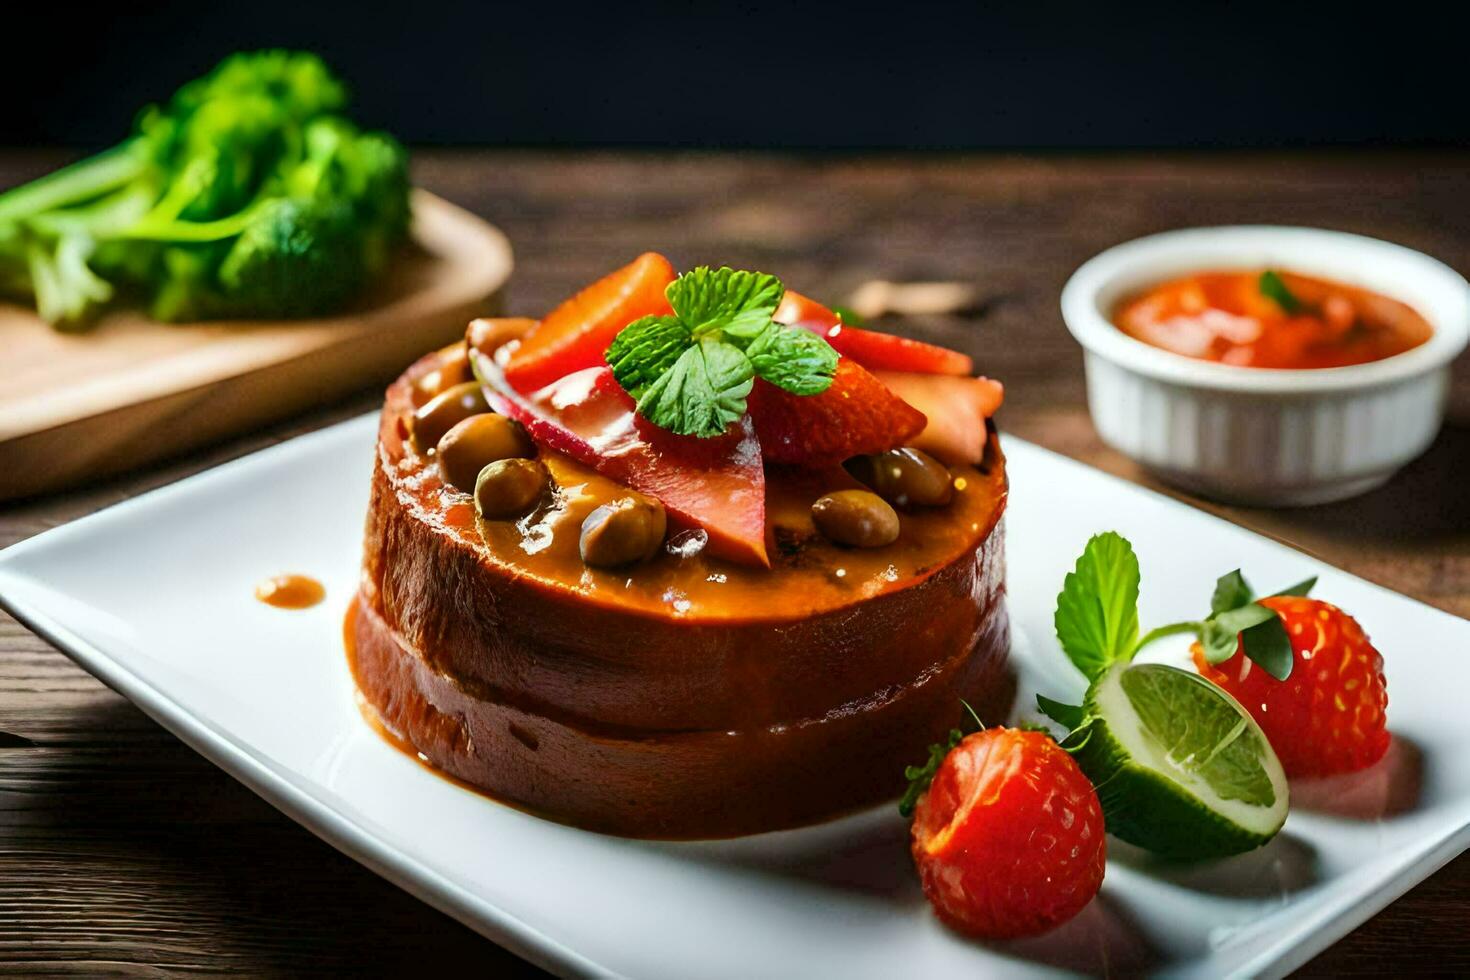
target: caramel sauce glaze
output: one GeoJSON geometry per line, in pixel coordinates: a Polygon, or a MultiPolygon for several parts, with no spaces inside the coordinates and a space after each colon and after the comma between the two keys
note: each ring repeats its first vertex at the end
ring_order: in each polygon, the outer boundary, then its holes
{"type": "Polygon", "coordinates": [[[312,577],[297,574],[281,574],[266,579],[257,584],[254,590],[255,598],[265,604],[284,609],[304,609],[320,603],[326,596],[325,587],[312,577]]]}

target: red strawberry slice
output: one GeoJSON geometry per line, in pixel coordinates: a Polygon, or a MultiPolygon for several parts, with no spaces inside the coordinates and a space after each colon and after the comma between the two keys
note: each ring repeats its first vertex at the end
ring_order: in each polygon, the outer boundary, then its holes
{"type": "Polygon", "coordinates": [[[635,415],[633,402],[619,386],[607,367],[585,369],[562,378],[528,396],[516,391],[495,358],[473,349],[470,356],[484,385],[487,400],[495,410],[520,421],[537,443],[565,454],[616,481],[658,499],[674,518],[708,532],[710,554],[747,564],[769,567],[765,541],[765,488],[760,446],[750,419],[745,417],[724,436],[710,440],[679,436],[649,425],[635,415]]]}
{"type": "Polygon", "coordinates": [[[1279,614],[1290,640],[1294,658],[1292,673],[1281,682],[1250,661],[1240,647],[1232,657],[1214,666],[1208,663],[1199,644],[1192,647],[1199,672],[1235,697],[1254,716],[1276,752],[1288,776],[1326,776],[1361,770],[1382,759],[1392,740],[1386,726],[1387,695],[1382,658],[1353,617],[1327,602],[1303,597],[1275,596],[1258,601],[1279,614]]]}
{"type": "Polygon", "coordinates": [[[1071,756],[1046,734],[997,727],[968,736],[948,753],[915,810],[911,848],[924,891],[940,919],[956,930],[983,938],[1004,939],[1042,933],[1074,917],[1098,892],[1104,876],[1106,849],[1103,812],[1096,791],[1071,756]]]}
{"type": "Polygon", "coordinates": [[[841,318],[828,307],[799,293],[788,289],[773,316],[775,322],[791,326],[798,326],[823,336],[832,328],[841,325],[841,318]]]}
{"type": "Polygon", "coordinates": [[[986,420],[994,414],[1003,401],[1004,389],[999,382],[986,378],[965,378],[942,375],[882,371],[875,373],[877,378],[895,394],[922,413],[928,420],[927,426],[907,443],[952,465],[964,463],[975,464],[981,462],[987,439],[986,420]]]}
{"type": "Polygon", "coordinates": [[[677,275],[668,260],[661,255],[650,252],[588,286],[557,307],[527,334],[505,365],[505,375],[518,391],[533,391],[577,370],[603,365],[606,350],[622,327],[644,316],[672,313],[664,292],[677,275]]]}
{"type": "Polygon", "coordinates": [[[973,361],[968,355],[942,347],[911,339],[846,325],[838,325],[828,332],[826,339],[840,353],[853,359],[873,371],[881,370],[964,376],[973,373],[973,361]]]}
{"type": "Polygon", "coordinates": [[[800,294],[787,291],[774,317],[777,322],[805,328],[822,336],[840,353],[872,371],[882,370],[966,376],[973,372],[973,361],[968,355],[932,344],[844,324],[838,315],[823,305],[800,294]]]}
{"type": "Polygon", "coordinates": [[[747,403],[765,458],[774,462],[816,467],[837,463],[855,455],[875,453],[904,445],[925,427],[925,416],[894,394],[873,375],[849,359],[840,358],[831,386],[818,396],[796,396],[758,379],[747,403]]]}

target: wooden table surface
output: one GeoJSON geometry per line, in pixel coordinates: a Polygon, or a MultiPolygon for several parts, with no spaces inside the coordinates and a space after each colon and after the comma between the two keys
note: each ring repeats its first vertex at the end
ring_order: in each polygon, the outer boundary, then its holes
{"type": "MultiPolygon", "coordinates": [[[[1361,232],[1403,243],[1470,271],[1470,155],[1398,155],[784,158],[769,156],[420,152],[415,165],[421,185],[498,223],[517,248],[510,310],[536,312],[645,248],[663,250],[680,266],[712,262],[775,270],[793,287],[819,297],[841,297],[867,278],[963,280],[978,285],[985,300],[975,315],[912,319],[907,330],[975,353],[982,368],[1008,384],[1002,428],[1107,470],[1148,484],[1129,462],[1100,445],[1085,409],[1081,357],[1059,319],[1058,290],[1076,265],[1106,246],[1143,234],[1182,226],[1233,223],[1304,224],[1361,232]]],[[[244,972],[256,975],[413,970],[431,958],[501,975],[531,968],[342,856],[244,789],[38,638],[0,612],[0,969],[26,973],[244,972]]],[[[1380,491],[1347,503],[1290,512],[1208,508],[1369,579],[1460,615],[1470,609],[1470,357],[1457,364],[1448,426],[1429,453],[1380,491]]],[[[1309,974],[1470,973],[1470,856],[1460,857],[1311,963],[1309,974]]],[[[377,407],[377,390],[211,450],[69,494],[0,506],[0,547],[264,446],[377,407]]],[[[0,154],[0,188],[41,172],[60,156],[0,154]]]]}

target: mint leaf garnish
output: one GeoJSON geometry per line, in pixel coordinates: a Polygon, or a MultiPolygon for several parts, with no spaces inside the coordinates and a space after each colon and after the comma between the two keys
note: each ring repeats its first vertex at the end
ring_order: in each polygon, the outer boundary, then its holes
{"type": "Polygon", "coordinates": [[[644,390],[637,402],[638,412],[656,425],[682,434],[717,435],[745,414],[747,397],[753,385],[753,373],[749,359],[736,347],[718,340],[703,340],[686,349],[668,370],[644,390]]]}
{"type": "Polygon", "coordinates": [[[677,278],[665,291],[675,315],[644,317],[622,328],[604,355],[617,381],[636,400],[639,413],[655,424],[681,435],[716,437],[744,415],[756,375],[795,395],[816,395],[830,387],[838,356],[826,341],[812,332],[773,323],[771,319],[785,292],[778,278],[762,273],[700,267],[677,278]]]}
{"type": "Polygon", "coordinates": [[[1139,564],[1129,542],[1115,532],[1104,532],[1089,540],[1073,571],[1066,575],[1062,592],[1058,596],[1054,622],[1058,638],[1066,655],[1089,680],[1094,679],[1116,661],[1131,656],[1138,638],[1137,604],[1140,578],[1139,564]]]}
{"type": "Polygon", "coordinates": [[[1303,305],[1278,274],[1272,270],[1264,270],[1258,280],[1258,290],[1264,296],[1274,301],[1287,315],[1294,315],[1301,309],[1303,305]]]}
{"type": "Polygon", "coordinates": [[[605,358],[619,384],[637,400],[649,387],[671,369],[692,343],[690,331],[676,316],[647,316],[631,323],[618,334],[606,353],[605,358]]]}
{"type": "Polygon", "coordinates": [[[776,277],[763,273],[699,267],[681,276],[667,287],[666,295],[678,318],[698,337],[721,330],[730,337],[753,339],[767,327],[784,294],[784,285],[776,277]]]}
{"type": "Polygon", "coordinates": [[[805,329],[770,323],[746,350],[757,376],[793,394],[806,396],[820,394],[830,386],[838,361],[838,354],[824,339],[805,329]]]}

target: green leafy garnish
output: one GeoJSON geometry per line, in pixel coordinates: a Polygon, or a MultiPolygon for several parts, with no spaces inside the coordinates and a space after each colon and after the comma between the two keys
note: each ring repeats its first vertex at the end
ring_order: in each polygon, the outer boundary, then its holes
{"type": "Polygon", "coordinates": [[[1062,725],[1070,731],[1081,727],[1085,720],[1086,712],[1081,706],[1070,705],[1050,698],[1038,693],[1036,699],[1038,708],[1045,716],[1062,725]]]}
{"type": "MultiPolygon", "coordinates": [[[[1284,680],[1290,676],[1294,661],[1290,640],[1278,614],[1254,601],[1254,593],[1238,569],[1218,579],[1211,607],[1212,615],[1198,625],[1198,635],[1208,663],[1220,663],[1234,655],[1238,645],[1244,648],[1245,655],[1277,679],[1284,680]]],[[[1313,577],[1273,594],[1303,596],[1308,594],[1317,580],[1313,577]]]]}
{"type": "MultiPolygon", "coordinates": [[[[1132,658],[1141,647],[1166,636],[1190,632],[1198,637],[1209,663],[1223,662],[1243,646],[1246,656],[1281,681],[1291,673],[1293,658],[1290,641],[1278,614],[1255,601],[1254,593],[1238,568],[1220,577],[1211,596],[1210,615],[1201,621],[1186,621],[1158,627],[1139,639],[1137,612],[1140,576],[1138,561],[1128,541],[1112,531],[1091,538],[1065,582],[1056,604],[1055,628],[1064,653],[1090,681],[1116,662],[1132,658]]],[[[1275,595],[1307,595],[1315,583],[1315,576],[1281,591],[1275,595]]],[[[1049,717],[1058,717],[1043,706],[1049,717]]]]}
{"type": "Polygon", "coordinates": [[[1116,532],[1105,532],[1089,540],[1073,571],[1066,575],[1062,592],[1058,596],[1054,622],[1058,638],[1065,653],[1090,681],[1118,659],[1132,655],[1138,636],[1137,606],[1140,576],[1138,561],[1129,542],[1116,532]]]}
{"type": "Polygon", "coordinates": [[[645,317],[631,323],[618,334],[604,356],[618,382],[636,401],[638,412],[654,424],[678,434],[705,437],[719,436],[745,413],[755,376],[796,395],[818,395],[829,387],[836,369],[837,354],[826,341],[809,331],[772,322],[785,290],[778,278],[764,273],[699,267],[679,277],[665,290],[674,315],[645,317]]]}
{"type": "Polygon", "coordinates": [[[752,339],[759,335],[770,322],[784,295],[784,286],[778,278],[769,274],[734,270],[727,268],[713,270],[707,267],[698,267],[681,276],[668,286],[666,295],[677,316],[697,337],[720,329],[730,336],[752,339]]]}
{"type": "Polygon", "coordinates": [[[928,789],[948,753],[968,735],[985,729],[983,723],[969,703],[961,700],[965,712],[959,727],[951,729],[943,742],[931,744],[928,748],[928,758],[922,766],[909,766],[905,768],[906,789],[898,805],[899,813],[906,818],[910,817],[918,801],[928,789]]]}
{"type": "Polygon", "coordinates": [[[767,328],[751,342],[746,351],[756,375],[791,393],[804,396],[820,394],[830,386],[837,359],[836,352],[824,338],[804,329],[771,324],[778,329],[767,328]]]}
{"type": "Polygon", "coordinates": [[[1289,288],[1281,277],[1274,271],[1269,269],[1262,272],[1258,280],[1258,289],[1261,294],[1277,303],[1287,315],[1294,315],[1302,308],[1303,304],[1289,288]]]}
{"type": "MultiPolygon", "coordinates": [[[[1141,647],[1166,635],[1197,635],[1212,661],[1233,655],[1239,646],[1281,678],[1294,656],[1279,615],[1254,601],[1254,592],[1237,569],[1217,579],[1207,619],[1163,625],[1139,637],[1137,602],[1140,583],[1139,564],[1129,541],[1110,531],[1091,538],[1058,596],[1055,620],[1058,638],[1067,656],[1090,681],[1081,705],[1073,705],[1039,694],[1035,698],[1040,712],[1069,731],[1058,743],[1072,756],[1097,789],[1108,831],[1136,845],[1174,857],[1228,856],[1261,845],[1277,832],[1286,816],[1285,777],[1269,743],[1244,708],[1199,673],[1163,664],[1131,664],[1141,647]]],[[[1310,580],[1287,590],[1300,593],[1311,587],[1310,580]]]]}
{"type": "Polygon", "coordinates": [[[753,385],[752,362],[737,347],[722,341],[706,339],[697,342],[683,351],[671,367],[645,388],[638,400],[638,411],[655,424],[681,434],[706,435],[719,434],[745,413],[746,399],[753,385]]]}
{"type": "Polygon", "coordinates": [[[671,369],[693,342],[691,330],[676,316],[646,316],[627,325],[615,338],[605,354],[605,359],[622,387],[636,399],[671,369]]]}

